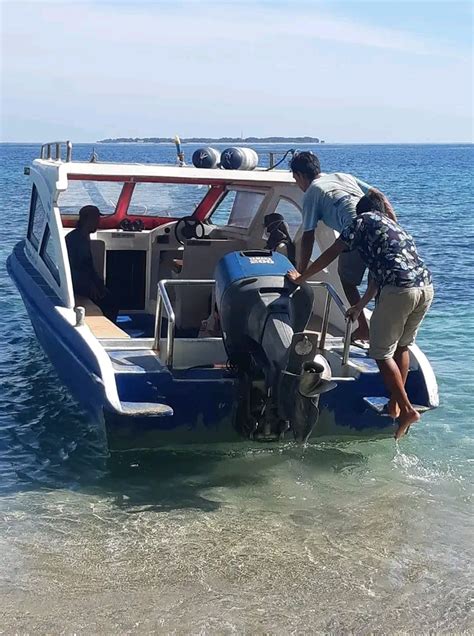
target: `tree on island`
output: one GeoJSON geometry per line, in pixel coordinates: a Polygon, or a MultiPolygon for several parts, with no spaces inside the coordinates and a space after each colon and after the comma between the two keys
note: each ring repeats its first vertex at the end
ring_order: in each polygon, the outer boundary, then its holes
{"type": "MultiPolygon", "coordinates": [[[[325,143],[318,138],[309,136],[291,137],[271,136],[273,137],[248,137],[244,138],[232,137],[209,138],[203,137],[181,138],[181,143],[203,143],[207,144],[212,143],[227,143],[237,144],[260,143],[282,143],[295,142],[303,144],[314,143],[325,143]]],[[[174,138],[160,137],[135,138],[127,137],[120,137],[118,138],[109,138],[100,140],[96,143],[174,143],[174,138]]]]}

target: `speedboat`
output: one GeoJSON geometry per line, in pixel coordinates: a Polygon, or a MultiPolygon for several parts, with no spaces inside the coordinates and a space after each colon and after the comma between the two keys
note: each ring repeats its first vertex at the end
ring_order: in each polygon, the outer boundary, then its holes
{"type": "MultiPolygon", "coordinates": [[[[347,303],[334,263],[306,284],[297,287],[285,277],[300,246],[302,195],[288,170],[256,168],[251,161],[243,169],[178,165],[129,164],[73,161],[71,142],[55,142],[42,145],[41,154],[25,171],[32,184],[26,237],[14,247],[6,266],[23,299],[37,337],[60,377],[79,404],[104,425],[110,450],[117,450],[249,440],[279,443],[284,440],[310,442],[314,439],[393,435],[397,424],[382,412],[388,396],[375,361],[369,358],[366,350],[351,343],[352,323],[345,318],[347,303]],[[75,297],[65,239],[77,222],[79,209],[86,204],[97,205],[101,213],[98,231],[90,236],[94,266],[121,309],[116,322],[110,321],[90,298],[75,297]],[[268,218],[284,221],[287,240],[268,247],[268,218]]],[[[418,345],[410,346],[410,367],[406,387],[410,400],[422,411],[438,406],[438,388],[433,370],[418,345]]],[[[319,223],[313,258],[332,244],[338,233],[319,223]]]]}

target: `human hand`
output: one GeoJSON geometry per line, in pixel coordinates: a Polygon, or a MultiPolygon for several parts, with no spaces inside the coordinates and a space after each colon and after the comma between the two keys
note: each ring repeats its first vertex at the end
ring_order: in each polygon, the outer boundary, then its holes
{"type": "Polygon", "coordinates": [[[361,313],[363,308],[358,304],[356,304],[348,309],[346,312],[346,317],[348,318],[353,322],[357,321],[358,318],[361,313]]]}
{"type": "Polygon", "coordinates": [[[296,284],[301,284],[299,283],[303,282],[302,276],[298,271],[294,269],[295,270],[289,270],[286,275],[288,279],[292,282],[296,284]]]}

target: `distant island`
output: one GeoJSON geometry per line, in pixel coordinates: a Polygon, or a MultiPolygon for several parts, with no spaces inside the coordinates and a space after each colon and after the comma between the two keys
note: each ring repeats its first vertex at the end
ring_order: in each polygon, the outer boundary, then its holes
{"type": "MultiPolygon", "coordinates": [[[[181,143],[201,143],[205,144],[218,143],[246,144],[253,143],[281,143],[296,142],[302,144],[313,143],[311,144],[325,143],[324,140],[314,137],[307,136],[297,137],[289,137],[274,136],[270,137],[249,137],[243,138],[231,137],[209,138],[203,137],[181,138],[181,143]]],[[[174,138],[153,137],[141,138],[120,137],[118,138],[110,138],[98,140],[97,143],[174,143],[174,138]]]]}

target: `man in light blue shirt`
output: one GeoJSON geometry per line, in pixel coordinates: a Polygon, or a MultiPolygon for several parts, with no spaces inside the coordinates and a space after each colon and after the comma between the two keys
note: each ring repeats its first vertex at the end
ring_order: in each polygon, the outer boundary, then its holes
{"type": "MultiPolygon", "coordinates": [[[[340,233],[352,222],[356,215],[356,205],[363,195],[373,191],[379,193],[383,198],[385,208],[384,213],[392,219],[396,220],[393,210],[388,200],[379,191],[353,176],[345,173],[321,173],[319,159],[313,152],[296,152],[289,165],[297,184],[304,192],[303,205],[303,230],[298,271],[302,273],[306,270],[312,254],[316,228],[319,221],[340,233]]],[[[356,304],[361,300],[357,287],[362,281],[366,268],[357,250],[343,252],[339,257],[338,271],[345,294],[351,306],[356,304]]],[[[358,326],[353,335],[353,339],[368,340],[368,325],[363,312],[359,315],[358,326]]]]}

